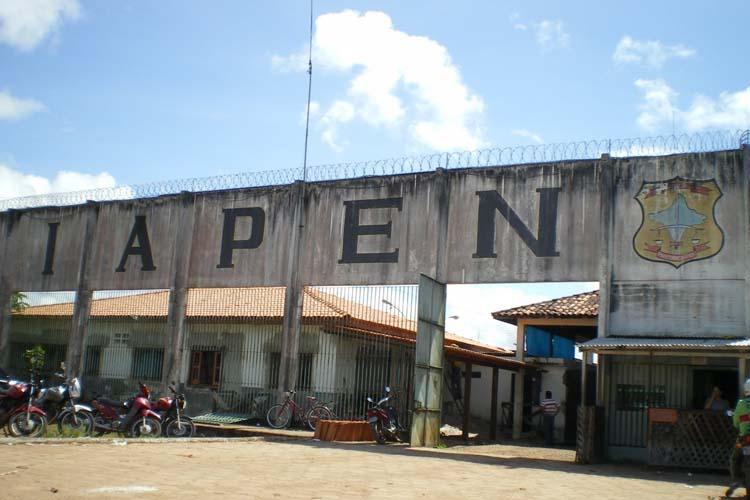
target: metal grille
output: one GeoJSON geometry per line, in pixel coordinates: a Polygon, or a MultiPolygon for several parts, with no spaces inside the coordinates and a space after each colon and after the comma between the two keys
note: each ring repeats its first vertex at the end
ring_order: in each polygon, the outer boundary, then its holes
{"type": "Polygon", "coordinates": [[[83,351],[83,368],[84,394],[89,397],[104,395],[117,399],[126,399],[136,393],[138,381],[146,383],[156,394],[160,388],[162,380],[169,295],[169,290],[117,290],[119,291],[94,291],[83,351]]]}
{"type": "Polygon", "coordinates": [[[394,405],[404,426],[410,422],[409,411],[413,398],[414,347],[416,327],[417,286],[399,286],[321,287],[306,287],[303,305],[304,326],[300,343],[300,364],[297,378],[298,402],[303,402],[306,396],[313,396],[328,404],[337,418],[356,420],[363,419],[367,408],[367,396],[377,399],[383,396],[385,386],[390,386],[395,397],[394,405]]]}
{"type": "Polygon", "coordinates": [[[182,372],[179,377],[189,402],[189,413],[194,415],[211,414],[233,416],[233,421],[254,419],[263,422],[270,402],[275,399],[279,379],[282,323],[285,287],[249,287],[245,288],[228,288],[192,289],[187,292],[187,326],[182,347],[182,372]]]}
{"type": "MultiPolygon", "coordinates": [[[[308,167],[306,178],[310,182],[335,180],[368,176],[416,173],[433,171],[438,168],[448,169],[501,166],[547,162],[592,159],[599,159],[604,153],[615,157],[648,156],[736,149],[747,143],[750,136],[747,130],[725,131],[624,139],[606,139],[550,144],[483,149],[474,151],[439,153],[414,157],[405,157],[324,165],[308,167]]],[[[249,172],[210,177],[181,179],[68,193],[55,193],[4,200],[0,200],[0,210],[16,209],[41,206],[58,206],[80,204],[90,201],[102,201],[152,197],[183,192],[198,192],[290,184],[303,178],[303,168],[293,168],[259,172],[249,172]]]]}
{"type": "Polygon", "coordinates": [[[45,353],[45,361],[41,376],[46,377],[53,373],[60,371],[61,363],[66,360],[68,345],[72,323],[73,300],[74,294],[70,292],[20,292],[14,295],[9,342],[9,352],[6,370],[19,379],[29,379],[29,366],[24,357],[26,350],[39,346],[43,348],[45,353]]]}

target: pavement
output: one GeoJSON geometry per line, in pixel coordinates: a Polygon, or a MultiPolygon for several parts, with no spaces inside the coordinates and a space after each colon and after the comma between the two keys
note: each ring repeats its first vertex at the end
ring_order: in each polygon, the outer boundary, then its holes
{"type": "Polygon", "coordinates": [[[35,441],[3,440],[0,444],[3,459],[0,465],[0,499],[55,499],[188,498],[333,499],[356,498],[456,498],[508,499],[551,498],[666,499],[719,498],[728,481],[727,475],[702,474],[623,465],[575,465],[573,450],[496,444],[490,445],[455,446],[443,449],[412,449],[405,445],[391,445],[330,443],[304,439],[251,437],[247,438],[199,438],[187,440],[131,440],[115,439],[39,440],[35,441]]]}

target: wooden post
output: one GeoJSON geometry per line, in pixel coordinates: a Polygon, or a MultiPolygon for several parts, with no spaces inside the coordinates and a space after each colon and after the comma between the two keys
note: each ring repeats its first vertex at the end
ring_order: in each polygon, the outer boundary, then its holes
{"type": "Polygon", "coordinates": [[[462,438],[466,441],[468,441],[469,437],[470,415],[471,409],[471,396],[472,374],[473,367],[471,362],[465,363],[464,384],[464,408],[462,432],[462,438]]]}
{"type": "Polygon", "coordinates": [[[491,404],[490,427],[490,431],[489,436],[490,440],[497,440],[497,410],[498,388],[498,380],[499,370],[497,367],[493,367],[492,375],[491,404]]]}
{"type": "Polygon", "coordinates": [[[0,286],[0,367],[7,368],[10,356],[10,346],[11,314],[11,299],[13,294],[11,289],[3,282],[0,286]]]}
{"type": "Polygon", "coordinates": [[[581,367],[581,389],[580,406],[585,408],[587,405],[587,397],[586,399],[587,392],[586,388],[587,384],[587,369],[589,354],[587,351],[581,351],[582,356],[581,367]]]}
{"type": "MultiPolygon", "coordinates": [[[[520,368],[516,374],[514,386],[513,419],[512,439],[516,440],[521,438],[523,426],[524,390],[525,370],[520,368]]],[[[517,361],[524,361],[525,355],[525,324],[520,320],[517,326],[516,357],[517,361]]]]}

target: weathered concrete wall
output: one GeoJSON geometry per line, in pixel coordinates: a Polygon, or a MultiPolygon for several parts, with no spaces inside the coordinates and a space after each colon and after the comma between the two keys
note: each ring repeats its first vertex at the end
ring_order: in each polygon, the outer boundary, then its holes
{"type": "MultiPolygon", "coordinates": [[[[549,281],[602,281],[607,308],[601,335],[644,335],[707,336],[746,335],[748,319],[748,178],[741,150],[723,152],[444,171],[307,184],[299,272],[303,284],[342,285],[416,283],[420,272],[453,283],[549,281]],[[684,195],[687,204],[675,213],[714,219],[721,235],[704,223],[679,244],[694,245],[698,256],[675,265],[646,253],[642,225],[653,243],[653,210],[645,214],[640,205],[659,199],[666,191],[684,195]],[[694,205],[695,197],[719,193],[706,183],[712,178],[722,195],[699,211],[694,205]],[[679,184],[649,184],[680,177],[679,184]],[[652,197],[643,194],[649,186],[656,187],[652,197]]],[[[4,288],[27,291],[76,290],[80,284],[80,267],[87,215],[96,215],[86,276],[87,289],[141,289],[174,287],[175,250],[190,249],[187,287],[210,287],[287,285],[295,261],[293,237],[300,220],[295,218],[298,189],[292,185],[91,204],[73,207],[33,209],[0,213],[0,253],[3,257],[0,282],[4,288]],[[185,230],[185,220],[191,221],[191,231],[185,230]]]]}
{"type": "MultiPolygon", "coordinates": [[[[743,336],[747,334],[745,288],[745,236],[749,218],[744,206],[742,152],[730,152],[650,158],[635,158],[618,160],[613,164],[617,173],[614,206],[614,242],[610,256],[612,269],[608,335],[698,337],[743,336]],[[667,195],[670,190],[686,201],[679,214],[685,221],[681,242],[676,240],[674,254],[685,253],[684,247],[704,245],[709,249],[698,253],[695,260],[666,262],[646,247],[647,242],[636,237],[642,223],[662,208],[656,205],[645,206],[643,213],[636,195],[655,186],[651,199],[667,195]],[[713,218],[723,233],[723,239],[717,234],[711,235],[708,226],[693,230],[686,222],[691,217],[704,217],[707,225],[713,218]],[[693,180],[715,180],[715,184],[689,184],[675,189],[668,184],[649,184],[655,181],[667,181],[676,177],[693,180]],[[698,205],[698,197],[712,199],[721,194],[714,203],[708,203],[703,211],[698,205]]],[[[660,231],[643,226],[663,241],[671,237],[668,230],[660,231]]]]}

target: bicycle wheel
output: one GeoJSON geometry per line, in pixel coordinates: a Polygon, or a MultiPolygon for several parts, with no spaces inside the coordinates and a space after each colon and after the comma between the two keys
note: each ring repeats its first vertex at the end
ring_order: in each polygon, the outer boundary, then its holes
{"type": "Polygon", "coordinates": [[[324,406],[316,406],[311,409],[308,413],[306,418],[308,427],[312,430],[315,431],[317,424],[319,420],[329,420],[333,418],[330,410],[324,406]]]}
{"type": "Polygon", "coordinates": [[[271,407],[267,413],[267,421],[270,427],[277,429],[283,428],[288,426],[291,420],[291,410],[288,405],[278,404],[271,407]]]}

